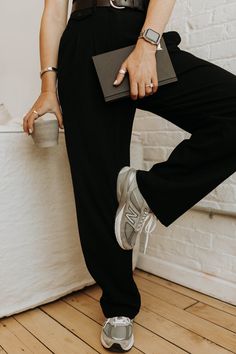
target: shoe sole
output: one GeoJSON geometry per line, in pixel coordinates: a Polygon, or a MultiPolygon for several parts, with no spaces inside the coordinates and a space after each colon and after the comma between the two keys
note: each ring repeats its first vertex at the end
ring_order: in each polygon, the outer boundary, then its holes
{"type": "Polygon", "coordinates": [[[134,343],[134,336],[132,333],[131,341],[129,345],[126,349],[122,348],[122,346],[118,343],[114,343],[110,346],[109,346],[104,342],[103,337],[101,332],[101,342],[104,348],[108,349],[113,352],[126,352],[128,351],[133,347],[134,343]]]}
{"type": "Polygon", "coordinates": [[[123,196],[127,194],[127,190],[130,183],[126,183],[126,184],[121,192],[121,186],[124,185],[126,179],[128,179],[132,180],[135,176],[135,171],[130,168],[129,166],[124,166],[119,173],[119,183],[117,183],[117,197],[119,201],[119,206],[116,213],[115,222],[115,230],[116,238],[121,248],[125,250],[129,250],[133,248],[134,247],[124,247],[121,238],[121,230],[120,232],[121,221],[125,206],[126,202],[126,198],[123,196]],[[131,173],[125,174],[124,172],[128,171],[129,169],[131,173]]]}

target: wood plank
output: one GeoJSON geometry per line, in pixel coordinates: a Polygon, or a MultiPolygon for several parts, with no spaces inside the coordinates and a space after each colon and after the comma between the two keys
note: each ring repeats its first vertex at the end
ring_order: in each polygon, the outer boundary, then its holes
{"type": "MultiPolygon", "coordinates": [[[[30,353],[33,352],[39,354],[48,354],[52,352],[50,351],[28,331],[19,323],[17,321],[13,316],[7,318],[3,318],[1,321],[2,325],[6,327],[9,332],[16,338],[20,339],[20,342],[24,344],[24,345],[30,353]]],[[[5,349],[9,351],[11,349],[6,347],[5,349]]],[[[11,343],[8,344],[11,346],[11,343]]]]}
{"type": "Polygon", "coordinates": [[[84,293],[96,300],[99,301],[102,294],[102,291],[100,287],[95,284],[95,285],[90,286],[85,288],[82,290],[83,292],[84,293]]]}
{"type": "MultiPolygon", "coordinates": [[[[134,330],[135,342],[134,346],[135,348],[135,352],[131,351],[130,352],[135,353],[158,354],[158,353],[165,354],[186,354],[186,351],[183,350],[165,340],[154,333],[148,330],[140,325],[134,320],[134,330]]],[[[92,318],[96,321],[101,324],[103,319],[102,319],[99,301],[86,294],[80,294],[67,295],[63,300],[64,301],[83,313],[92,318]]]]}
{"type": "Polygon", "coordinates": [[[232,304],[223,301],[197,291],[176,283],[147,272],[144,272],[143,270],[136,268],[134,272],[134,275],[136,275],[163,286],[173,290],[179,293],[187,296],[191,298],[219,309],[235,316],[236,316],[236,306],[232,304]]]}
{"type": "Polygon", "coordinates": [[[216,309],[215,308],[205,304],[199,302],[185,310],[197,316],[205,319],[229,330],[236,333],[236,317],[223,311],[216,309]]]}
{"type": "Polygon", "coordinates": [[[21,324],[29,331],[34,335],[55,354],[69,353],[70,354],[94,354],[98,352],[85,343],[79,338],[66,329],[41,310],[38,308],[32,310],[28,310],[22,313],[18,314],[14,316],[20,324],[21,324]]]}
{"type": "MultiPolygon", "coordinates": [[[[104,315],[103,315],[99,301],[99,298],[98,300],[93,297],[86,294],[85,294],[83,290],[79,290],[81,291],[75,293],[69,294],[63,297],[62,300],[69,304],[87,316],[95,321],[100,324],[102,324],[104,320],[104,315]]],[[[97,288],[95,285],[94,291],[96,287],[97,288]]]]}
{"type": "Polygon", "coordinates": [[[141,295],[143,307],[144,307],[162,316],[199,335],[206,338],[211,341],[225,348],[234,352],[236,348],[236,334],[214,324],[204,319],[198,317],[184,310],[180,309],[161,300],[149,294],[145,293],[141,291],[141,295]]]}
{"type": "Polygon", "coordinates": [[[134,333],[135,337],[135,345],[139,348],[145,353],[148,354],[187,354],[188,352],[171,343],[165,339],[161,337],[155,333],[147,329],[139,324],[135,321],[135,329],[134,333]]]}
{"type": "MultiPolygon", "coordinates": [[[[142,306],[140,311],[136,317],[134,323],[135,344],[130,353],[135,354],[184,354],[188,353],[195,354],[223,354],[236,353],[236,306],[217,299],[181,285],[136,268],[134,272],[134,278],[140,290],[142,306]]],[[[0,354],[32,353],[43,354],[51,353],[60,354],[91,354],[98,353],[103,354],[107,353],[100,343],[101,326],[105,319],[101,309],[99,301],[102,293],[101,288],[95,284],[67,295],[60,299],[43,305],[38,308],[26,311],[7,318],[0,319],[0,354]]]]}
{"type": "Polygon", "coordinates": [[[20,338],[19,338],[13,333],[9,330],[7,324],[3,323],[3,320],[1,320],[0,323],[0,341],[1,345],[4,349],[5,350],[10,353],[17,353],[32,354],[32,353],[27,347],[21,340],[20,338]]]}
{"type": "MultiPolygon", "coordinates": [[[[97,351],[101,354],[107,354],[107,350],[103,348],[100,339],[101,330],[102,326],[84,314],[79,311],[74,307],[64,301],[58,301],[39,307],[49,315],[55,319],[65,327],[75,334],[97,351]]],[[[79,303],[82,294],[78,294],[78,299],[79,303]]],[[[132,349],[130,353],[136,353],[138,352],[132,349]]],[[[97,315],[101,318],[101,312],[97,315]]],[[[98,313],[100,308],[97,308],[98,313]]],[[[103,317],[103,322],[105,319],[103,317]]]]}
{"type": "MultiPolygon", "coordinates": [[[[216,354],[227,354],[232,352],[225,349],[223,347],[212,342],[200,335],[166,318],[142,306],[142,307],[135,319],[135,322],[165,339],[184,350],[193,354],[209,354],[207,353],[216,354]]],[[[93,286],[88,288],[84,289],[84,292],[98,301],[101,295],[101,288],[97,286],[93,286]]],[[[142,302],[143,296],[141,292],[141,294],[142,302]]],[[[185,312],[184,309],[180,311],[185,312]]]]}
{"type": "Polygon", "coordinates": [[[147,329],[156,333],[161,336],[167,340],[180,347],[192,354],[228,354],[233,353],[199,335],[195,333],[190,330],[179,325],[147,309],[142,309],[139,313],[137,317],[137,322],[141,324],[147,329]]]}
{"type": "Polygon", "coordinates": [[[184,309],[196,303],[198,301],[196,300],[184,295],[155,283],[148,280],[143,277],[135,276],[134,274],[134,279],[139,289],[140,289],[165,301],[180,308],[184,309]]]}

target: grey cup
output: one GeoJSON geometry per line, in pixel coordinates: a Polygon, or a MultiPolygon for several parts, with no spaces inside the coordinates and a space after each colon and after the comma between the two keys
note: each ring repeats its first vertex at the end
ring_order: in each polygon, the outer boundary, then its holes
{"type": "Polygon", "coordinates": [[[44,119],[40,117],[34,121],[33,131],[31,135],[34,142],[38,147],[50,147],[54,146],[58,144],[59,129],[58,120],[56,119],[44,119]]]}

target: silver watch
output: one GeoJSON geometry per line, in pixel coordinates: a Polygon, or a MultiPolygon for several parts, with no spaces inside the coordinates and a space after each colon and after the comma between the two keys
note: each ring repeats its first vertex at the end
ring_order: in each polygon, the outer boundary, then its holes
{"type": "Polygon", "coordinates": [[[154,30],[150,28],[144,29],[146,30],[141,31],[138,38],[142,38],[151,43],[154,44],[158,45],[159,43],[160,37],[161,37],[160,33],[159,33],[154,30]]]}

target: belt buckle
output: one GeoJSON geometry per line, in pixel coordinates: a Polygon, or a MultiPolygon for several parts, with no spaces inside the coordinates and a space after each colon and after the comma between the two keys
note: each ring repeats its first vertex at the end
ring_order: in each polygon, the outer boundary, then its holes
{"type": "Polygon", "coordinates": [[[125,9],[125,6],[118,6],[113,3],[114,0],[108,0],[110,1],[110,5],[115,8],[118,9],[125,9]]]}

